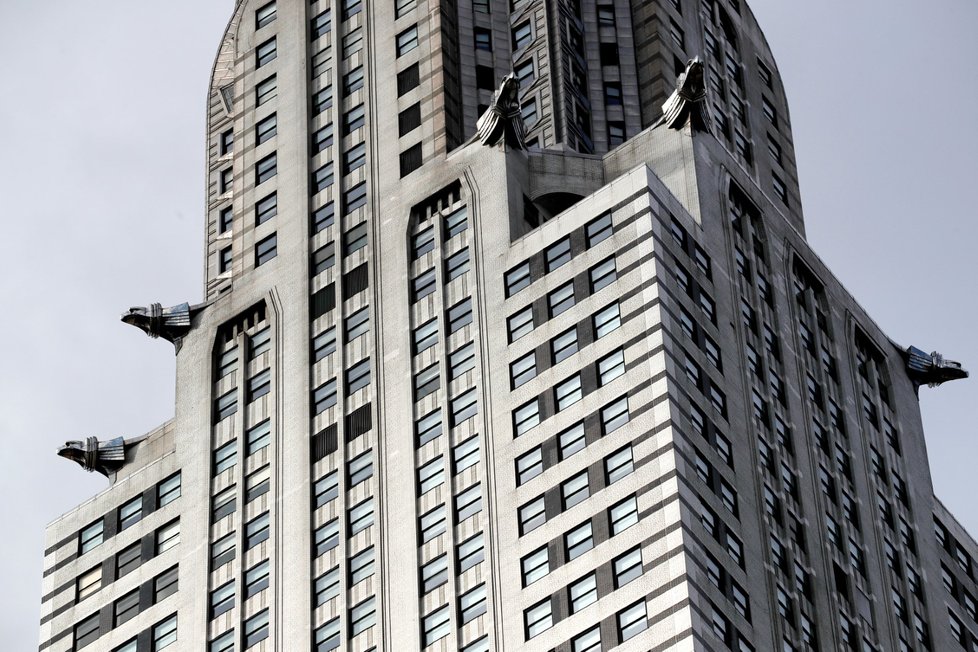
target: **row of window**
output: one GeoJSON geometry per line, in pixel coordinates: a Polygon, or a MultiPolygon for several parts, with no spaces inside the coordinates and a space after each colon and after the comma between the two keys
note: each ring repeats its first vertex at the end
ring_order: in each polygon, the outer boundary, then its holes
{"type": "Polygon", "coordinates": [[[101,544],[109,537],[133,525],[142,519],[144,515],[154,511],[153,499],[155,498],[155,509],[161,508],[179,497],[181,492],[181,474],[179,471],[173,475],[158,483],[150,495],[142,494],[128,501],[118,508],[114,514],[115,522],[112,530],[107,530],[107,520],[114,515],[108,515],[81,529],[78,536],[78,556],[82,555],[92,550],[101,544]]]}

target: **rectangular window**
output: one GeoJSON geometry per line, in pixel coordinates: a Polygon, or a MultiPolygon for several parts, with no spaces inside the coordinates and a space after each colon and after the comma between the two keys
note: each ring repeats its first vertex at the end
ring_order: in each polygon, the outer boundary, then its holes
{"type": "Polygon", "coordinates": [[[214,496],[212,500],[211,520],[214,524],[234,512],[236,508],[236,485],[231,485],[214,496]]]}
{"type": "Polygon", "coordinates": [[[348,58],[353,54],[360,51],[363,45],[362,41],[363,39],[361,27],[357,27],[343,36],[341,46],[342,54],[344,58],[348,58]]]}
{"type": "Polygon", "coordinates": [[[486,589],[485,583],[484,583],[461,595],[459,601],[460,624],[463,625],[486,613],[487,612],[486,589]]]}
{"type": "Polygon", "coordinates": [[[277,115],[274,113],[261,120],[257,123],[255,128],[256,134],[256,144],[259,145],[269,140],[277,134],[277,115]]]}
{"type": "MultiPolygon", "coordinates": [[[[315,637],[314,650],[317,652],[329,652],[339,648],[341,643],[340,630],[341,623],[339,617],[334,618],[315,630],[315,637]]],[[[338,575],[337,577],[337,586],[338,584],[338,575]]]]}
{"type": "Polygon", "coordinates": [[[438,390],[440,386],[439,364],[435,363],[417,373],[414,377],[414,400],[417,401],[438,390]]]}
{"type": "Polygon", "coordinates": [[[153,579],[153,603],[155,604],[178,591],[178,567],[174,566],[153,579]]]}
{"type": "Polygon", "coordinates": [[[398,116],[398,130],[399,136],[404,136],[420,126],[421,124],[421,102],[417,102],[400,112],[398,116]]]}
{"type": "Polygon", "coordinates": [[[339,596],[340,590],[340,576],[338,567],[335,567],[317,578],[315,582],[316,606],[320,606],[339,596]]]}
{"type": "Polygon", "coordinates": [[[609,237],[613,234],[613,226],[611,213],[607,213],[594,220],[586,225],[585,229],[587,244],[589,248],[609,237]]]}
{"type": "Polygon", "coordinates": [[[574,327],[552,339],[551,342],[551,350],[554,365],[569,357],[578,351],[578,339],[576,327],[574,327]]]}
{"type": "Polygon", "coordinates": [[[156,554],[161,554],[165,551],[177,545],[180,539],[179,520],[176,520],[163,526],[156,531],[156,554]]]}
{"type": "Polygon", "coordinates": [[[424,616],[422,620],[423,634],[422,647],[426,647],[443,638],[451,632],[450,612],[448,604],[424,616]]]}
{"type": "Polygon", "coordinates": [[[336,393],[336,383],[335,379],[331,379],[314,390],[312,399],[313,405],[313,415],[319,414],[335,405],[337,400],[336,393]]]}
{"type": "Polygon", "coordinates": [[[396,40],[396,56],[400,57],[413,50],[418,46],[418,31],[417,24],[397,35],[396,40]]]}
{"type": "Polygon", "coordinates": [[[575,305],[575,299],[573,281],[566,283],[547,295],[548,307],[551,318],[555,317],[575,305]]]}
{"type": "Polygon", "coordinates": [[[509,338],[509,342],[514,342],[530,332],[534,329],[532,306],[528,306],[508,318],[507,323],[509,338]]]}
{"type": "Polygon", "coordinates": [[[516,464],[517,484],[522,485],[543,472],[542,448],[539,446],[517,458],[515,464],[516,464]]]}
{"type": "Polygon", "coordinates": [[[361,309],[349,315],[344,322],[344,340],[348,343],[365,334],[369,331],[369,306],[361,309]]]}
{"type": "Polygon", "coordinates": [[[629,445],[605,459],[606,483],[610,485],[634,471],[631,445],[629,445]]]}
{"type": "Polygon", "coordinates": [[[313,172],[311,183],[311,192],[314,194],[318,193],[333,185],[334,181],[334,171],[333,162],[331,160],[313,172]]]}
{"type": "Polygon", "coordinates": [[[269,513],[265,512],[247,523],[245,531],[245,550],[249,550],[260,543],[268,539],[269,533],[269,513]]]}
{"type": "Polygon", "coordinates": [[[482,532],[464,541],[457,546],[456,554],[459,575],[460,574],[484,561],[484,537],[482,532]]]}
{"type": "Polygon", "coordinates": [[[349,95],[363,87],[364,79],[364,74],[362,65],[355,68],[343,76],[344,95],[349,95]]]}
{"type": "Polygon", "coordinates": [[[99,629],[100,619],[99,613],[86,618],[76,625],[74,629],[74,650],[78,650],[99,638],[100,633],[99,629]]]}
{"type": "Polygon", "coordinates": [[[277,254],[277,234],[273,234],[257,242],[255,249],[255,266],[257,267],[273,259],[277,254]]]}
{"type": "Polygon", "coordinates": [[[365,165],[366,155],[366,147],[365,142],[360,142],[352,147],[343,154],[344,166],[344,174],[348,174],[362,166],[365,165]]]}
{"type": "Polygon", "coordinates": [[[526,61],[516,65],[514,72],[516,74],[519,85],[522,88],[528,88],[533,81],[535,76],[534,60],[531,58],[526,61]]]}
{"type": "Polygon", "coordinates": [[[328,33],[331,29],[331,14],[330,10],[326,10],[313,18],[311,22],[311,40],[315,40],[328,33]]]}
{"type": "Polygon", "coordinates": [[[255,211],[256,225],[259,225],[269,220],[277,214],[277,193],[274,192],[258,201],[255,206],[255,211]]]}
{"type": "Polygon", "coordinates": [[[489,29],[475,27],[474,40],[475,48],[479,50],[492,51],[492,46],[491,33],[489,29]]]}
{"type": "Polygon", "coordinates": [[[219,587],[210,593],[210,618],[214,618],[230,610],[234,607],[235,599],[235,589],[234,582],[232,581],[219,587]]]}
{"type": "Polygon", "coordinates": [[[119,531],[122,531],[141,520],[143,512],[142,496],[140,495],[124,504],[118,509],[118,515],[119,531]]]}
{"type": "Polygon", "coordinates": [[[347,489],[349,489],[373,476],[372,450],[368,450],[348,462],[347,467],[348,480],[347,489]]]}
{"type": "Polygon", "coordinates": [[[447,259],[445,263],[445,283],[450,282],[454,279],[466,273],[469,269],[470,256],[468,248],[464,248],[447,259]]]}
{"type": "Polygon", "coordinates": [[[530,21],[526,21],[513,28],[512,33],[513,50],[514,52],[528,45],[533,39],[532,27],[531,26],[530,21]]]}
{"type": "Polygon", "coordinates": [[[439,408],[417,420],[415,426],[418,448],[440,436],[442,428],[441,421],[441,410],[439,408]]]}
{"type": "Polygon", "coordinates": [[[100,590],[102,583],[102,567],[98,566],[80,575],[76,581],[76,603],[81,601],[100,590]]]}
{"type": "Polygon", "coordinates": [[[614,585],[615,589],[619,588],[624,585],[643,574],[641,548],[637,547],[613,560],[612,564],[614,577],[614,585]]]}
{"type": "Polygon", "coordinates": [[[334,266],[335,262],[334,247],[334,243],[331,242],[316,250],[313,254],[311,262],[311,275],[315,276],[334,266]]]}
{"type": "Polygon", "coordinates": [[[243,648],[246,649],[266,639],[269,634],[268,624],[269,616],[268,609],[265,609],[257,614],[246,620],[243,625],[243,648]]]}
{"type": "Polygon", "coordinates": [[[177,641],[177,615],[175,614],[155,625],[152,630],[152,652],[157,652],[169,646],[177,641]]]}
{"type": "Polygon", "coordinates": [[[616,504],[609,509],[609,514],[611,525],[612,535],[616,535],[638,522],[637,498],[633,495],[616,504]]]}
{"type": "Polygon", "coordinates": [[[422,515],[419,519],[419,526],[422,544],[433,539],[446,531],[445,509],[443,504],[422,515]]]}
{"type": "MultiPolygon", "coordinates": [[[[397,87],[398,97],[401,97],[418,86],[420,82],[419,77],[419,64],[415,63],[407,68],[397,73],[397,87]]],[[[408,0],[397,0],[398,4],[408,0]]],[[[415,0],[409,0],[410,4],[414,4],[415,0]]]]}
{"type": "Polygon", "coordinates": [[[540,423],[540,405],[539,398],[535,398],[513,411],[514,436],[518,437],[535,427],[540,423]]]}
{"type": "Polygon", "coordinates": [[[250,403],[268,394],[270,391],[271,384],[270,369],[265,369],[249,379],[247,385],[247,401],[250,403]]]}
{"type": "Polygon", "coordinates": [[[617,625],[619,640],[623,642],[628,640],[646,629],[648,625],[646,611],[646,606],[643,600],[617,614],[617,625]]]}
{"type": "Polygon", "coordinates": [[[314,498],[314,505],[316,509],[325,505],[338,497],[338,472],[334,470],[316,481],[314,488],[315,493],[314,498]]]}
{"type": "Polygon", "coordinates": [[[232,230],[233,224],[233,207],[229,206],[220,211],[219,216],[219,224],[218,229],[219,233],[226,233],[232,230]]]}
{"type": "Polygon", "coordinates": [[[265,103],[273,99],[277,96],[277,79],[275,75],[272,75],[256,85],[256,106],[260,106],[265,103]]]}
{"type": "Polygon", "coordinates": [[[435,268],[430,268],[413,279],[412,284],[412,301],[416,302],[425,297],[435,292],[436,286],[436,279],[435,268]]]}
{"type": "Polygon", "coordinates": [[[219,274],[229,273],[231,270],[233,262],[233,251],[232,246],[228,246],[220,250],[219,257],[219,263],[218,268],[219,274]]]}
{"type": "Polygon", "coordinates": [[[510,364],[510,369],[511,389],[515,389],[525,383],[532,379],[536,376],[536,355],[534,351],[530,352],[510,364]]]}
{"type": "Polygon", "coordinates": [[[512,296],[530,285],[531,281],[530,266],[529,262],[525,262],[510,270],[505,274],[506,294],[507,298],[512,296]]]}
{"type": "Polygon", "coordinates": [[[352,108],[344,114],[343,120],[344,130],[344,135],[348,135],[351,134],[365,124],[365,109],[363,103],[352,108]]]}
{"type": "Polygon", "coordinates": [[[556,409],[558,412],[563,410],[581,400],[583,395],[581,375],[578,373],[555,386],[554,390],[556,409]]]}
{"type": "Polygon", "coordinates": [[[521,567],[523,586],[526,587],[544,577],[550,572],[549,563],[549,555],[547,546],[544,546],[532,553],[521,559],[521,567]]]}
{"type": "Polygon", "coordinates": [[[461,233],[467,229],[467,207],[463,206],[444,217],[443,225],[444,229],[444,240],[448,240],[461,233]]]}
{"type": "Polygon", "coordinates": [[[449,380],[452,381],[458,378],[475,367],[474,346],[473,342],[469,342],[452,352],[449,356],[449,380]]]}
{"type": "Polygon", "coordinates": [[[613,256],[594,266],[589,271],[589,276],[591,288],[591,292],[594,293],[605,287],[613,282],[617,279],[616,264],[615,257],[613,256]]]}
{"type": "Polygon", "coordinates": [[[457,473],[478,463],[480,459],[480,446],[478,436],[474,436],[454,446],[452,453],[454,473],[457,473]]]}
{"type": "Polygon", "coordinates": [[[104,521],[100,520],[82,529],[79,534],[79,555],[85,554],[99,545],[103,542],[104,521]]]}
{"type": "Polygon", "coordinates": [[[245,494],[245,502],[249,503],[269,491],[270,479],[270,467],[267,465],[251,473],[246,477],[245,494]]]}
{"type": "Polygon", "coordinates": [[[558,441],[560,449],[560,459],[564,460],[568,458],[586,447],[585,431],[583,422],[578,422],[558,435],[558,441]]]}
{"type": "Polygon", "coordinates": [[[272,37],[272,38],[260,44],[256,49],[256,67],[259,68],[275,59],[277,55],[276,37],[272,37]]]}
{"type": "Polygon", "coordinates": [[[526,127],[528,128],[534,125],[538,120],[537,104],[535,99],[531,99],[523,102],[521,109],[521,117],[526,127]]]}
{"type": "Polygon", "coordinates": [[[551,599],[547,598],[546,600],[524,611],[525,635],[528,641],[553,626],[552,608],[551,599]]]}
{"type": "Polygon", "coordinates": [[[443,484],[445,478],[443,456],[439,456],[421,466],[418,470],[418,491],[419,495],[423,495],[434,488],[443,484]]]}
{"type": "Polygon", "coordinates": [[[565,237],[560,241],[548,248],[545,252],[546,268],[546,272],[549,273],[571,260],[571,254],[570,237],[565,237]]]}
{"type": "Polygon", "coordinates": [[[367,222],[362,222],[350,228],[343,236],[344,248],[344,256],[348,255],[366,246],[367,242],[367,222]]]}
{"type": "Polygon", "coordinates": [[[276,17],[276,2],[271,2],[262,6],[256,10],[256,30],[261,28],[271,23],[276,17]]]}
{"type": "Polygon", "coordinates": [[[458,494],[455,498],[455,523],[458,524],[482,511],[482,507],[481,484],[476,484],[458,494]]]}
{"type": "Polygon", "coordinates": [[[374,574],[374,559],[375,561],[374,547],[372,546],[350,558],[349,563],[349,586],[353,586],[366,579],[374,574]]]}
{"type": "Polygon", "coordinates": [[[586,469],[562,483],[560,487],[563,509],[567,510],[589,497],[588,473],[586,469]]]}
{"type": "Polygon", "coordinates": [[[434,230],[432,226],[416,234],[413,239],[413,259],[417,260],[427,253],[434,250],[435,244],[434,230]]]}
{"type": "Polygon", "coordinates": [[[314,533],[315,556],[320,556],[337,547],[339,543],[339,520],[335,518],[316,529],[314,533]]]}
{"type": "Polygon", "coordinates": [[[368,358],[356,363],[346,370],[345,377],[346,395],[351,396],[357,391],[366,387],[370,384],[370,359],[368,358]]]}
{"type": "Polygon", "coordinates": [[[627,396],[625,396],[608,405],[601,410],[601,417],[603,434],[607,435],[629,421],[629,416],[627,396]]]}
{"type": "Polygon", "coordinates": [[[623,349],[618,349],[598,361],[597,365],[599,385],[603,386],[607,384],[625,373],[625,365],[623,349]]]}
{"type": "Polygon", "coordinates": [[[596,573],[591,573],[569,585],[570,609],[570,613],[576,613],[597,601],[598,597],[597,592],[596,573]]]}
{"type": "Polygon", "coordinates": [[[349,509],[348,514],[348,536],[353,536],[374,524],[374,510],[372,498],[369,498],[349,509]]]}
{"type": "Polygon", "coordinates": [[[518,511],[518,515],[520,530],[520,535],[523,536],[546,522],[546,517],[544,497],[539,495],[539,497],[520,507],[518,511]]]}
{"type": "Polygon", "coordinates": [[[451,413],[450,418],[451,427],[455,427],[466,420],[473,417],[477,413],[478,409],[476,390],[473,388],[451,399],[450,404],[451,413]]]}
{"type": "Polygon", "coordinates": [[[577,636],[571,640],[571,652],[602,652],[601,642],[600,627],[596,626],[577,636]]]}
{"type": "Polygon", "coordinates": [[[141,562],[141,543],[138,541],[118,552],[115,559],[116,573],[116,578],[121,577],[138,567],[141,562]]]}
{"type": "Polygon", "coordinates": [[[213,571],[234,559],[236,554],[235,543],[235,533],[230,533],[211,544],[211,570],[213,571]]]}
{"type": "Polygon", "coordinates": [[[315,116],[320,114],[333,106],[333,91],[332,86],[326,86],[312,95],[312,115],[315,116]]]}
{"type": "Polygon", "coordinates": [[[431,561],[423,565],[421,571],[421,595],[426,594],[438,587],[445,584],[448,580],[448,559],[447,554],[442,554],[431,561]]]}

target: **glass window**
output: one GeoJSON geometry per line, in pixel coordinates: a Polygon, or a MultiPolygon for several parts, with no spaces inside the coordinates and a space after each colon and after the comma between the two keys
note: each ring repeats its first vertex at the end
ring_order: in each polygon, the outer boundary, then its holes
{"type": "Polygon", "coordinates": [[[444,217],[444,239],[447,240],[461,233],[467,229],[467,207],[463,206],[444,217]]]}
{"type": "Polygon", "coordinates": [[[478,408],[476,391],[474,388],[468,390],[450,400],[451,416],[451,426],[455,427],[466,420],[473,417],[478,412],[478,408]]]}
{"type": "Polygon", "coordinates": [[[561,484],[561,496],[563,505],[563,509],[567,510],[589,497],[588,473],[586,469],[561,484]]]}
{"type": "Polygon", "coordinates": [[[269,513],[265,512],[247,523],[245,533],[245,550],[249,550],[260,543],[268,539],[269,533],[269,513]]]}
{"type": "Polygon", "coordinates": [[[277,96],[277,80],[275,74],[272,75],[256,85],[256,106],[260,106],[265,103],[273,99],[277,96]]]}
{"type": "Polygon", "coordinates": [[[118,510],[119,530],[122,531],[141,520],[143,511],[142,506],[142,496],[140,495],[122,505],[118,510]]]}
{"type": "Polygon", "coordinates": [[[457,524],[478,513],[482,510],[481,484],[476,484],[458,494],[455,498],[455,523],[457,524]]]}
{"type": "Polygon", "coordinates": [[[487,612],[486,585],[484,583],[461,595],[459,599],[459,607],[461,623],[463,625],[486,613],[487,612]]]}
{"type": "Polygon", "coordinates": [[[584,449],[586,445],[585,431],[583,422],[578,422],[558,435],[558,440],[560,448],[560,459],[565,460],[577,452],[584,449]]]}
{"type": "Polygon", "coordinates": [[[314,531],[315,556],[320,556],[337,547],[339,542],[339,520],[336,517],[314,531]]]}
{"type": "Polygon", "coordinates": [[[548,547],[544,546],[537,550],[522,558],[521,563],[522,578],[524,588],[529,585],[545,576],[550,572],[548,547]]]}
{"type": "Polygon", "coordinates": [[[549,247],[545,252],[546,268],[547,273],[551,272],[571,260],[571,251],[570,238],[566,237],[549,247]]]}
{"type": "Polygon", "coordinates": [[[340,634],[340,617],[334,618],[315,630],[314,649],[317,652],[329,652],[339,648],[342,640],[340,634]]]}
{"type": "Polygon", "coordinates": [[[125,548],[116,555],[116,577],[119,578],[138,567],[141,562],[141,543],[138,541],[125,548]]]}
{"type": "Polygon", "coordinates": [[[152,630],[152,652],[157,652],[169,646],[177,641],[177,616],[175,614],[154,626],[152,630]]]}
{"type": "Polygon", "coordinates": [[[596,575],[593,572],[569,585],[570,607],[571,613],[576,613],[598,600],[597,590],[596,575]]]}
{"type": "Polygon", "coordinates": [[[86,618],[77,624],[74,629],[74,637],[75,643],[73,649],[77,650],[97,639],[100,634],[99,628],[100,622],[99,612],[86,618]]]}
{"type": "Polygon", "coordinates": [[[270,479],[270,466],[266,465],[251,473],[246,477],[245,496],[246,503],[249,503],[269,491],[270,479]]]}
{"type": "Polygon", "coordinates": [[[602,652],[601,644],[600,627],[596,626],[577,636],[571,640],[571,652],[602,652]]]}
{"type": "Polygon", "coordinates": [[[365,124],[365,112],[364,105],[360,104],[352,108],[344,114],[343,122],[344,124],[344,135],[349,135],[361,127],[365,124]]]}
{"type": "Polygon", "coordinates": [[[243,647],[246,649],[267,638],[269,634],[268,623],[269,616],[267,608],[243,622],[243,629],[244,634],[243,647]]]}
{"type": "Polygon", "coordinates": [[[524,611],[524,616],[526,635],[526,639],[529,640],[553,626],[551,598],[547,598],[546,600],[524,611]]]}
{"type": "Polygon", "coordinates": [[[311,40],[317,39],[328,33],[331,29],[331,14],[330,10],[326,10],[313,18],[311,22],[311,40]]]}
{"type": "Polygon", "coordinates": [[[610,485],[634,471],[631,445],[629,445],[605,459],[606,482],[610,485]]]}
{"type": "Polygon", "coordinates": [[[510,370],[511,388],[514,389],[518,387],[532,379],[536,376],[536,355],[534,351],[531,352],[520,358],[510,364],[510,370]]]}
{"type": "Polygon", "coordinates": [[[546,517],[544,497],[539,495],[539,497],[520,507],[518,511],[518,515],[520,527],[520,536],[524,535],[546,522],[546,517]]]}
{"type": "Polygon", "coordinates": [[[438,325],[436,319],[432,319],[418,327],[414,331],[414,354],[416,355],[438,343],[438,325]]]}
{"type": "Polygon", "coordinates": [[[473,342],[469,342],[452,352],[449,356],[449,380],[451,381],[460,377],[469,370],[473,369],[475,365],[474,346],[473,342]]]}
{"type": "Polygon", "coordinates": [[[342,55],[344,58],[348,58],[353,54],[360,51],[363,45],[362,41],[363,39],[361,27],[358,27],[348,32],[343,36],[341,45],[342,55]]]}
{"type": "Polygon", "coordinates": [[[375,599],[373,596],[356,605],[350,611],[350,636],[355,636],[371,628],[375,623],[375,599]]]}
{"type": "Polygon", "coordinates": [[[533,39],[532,29],[530,21],[526,21],[513,28],[512,33],[513,48],[514,52],[528,45],[533,39]]]}
{"type": "Polygon", "coordinates": [[[314,414],[319,414],[329,408],[335,406],[336,402],[336,382],[333,378],[314,390],[313,395],[313,406],[314,414]]]}
{"type": "Polygon", "coordinates": [[[454,472],[457,473],[478,463],[480,456],[480,445],[478,436],[474,436],[456,445],[453,449],[453,458],[454,472]]]}
{"type": "Polygon", "coordinates": [[[528,306],[508,318],[507,322],[509,338],[509,342],[514,342],[532,331],[534,327],[532,306],[528,306]]]}
{"type": "Polygon", "coordinates": [[[374,561],[375,557],[374,550],[374,546],[370,547],[350,558],[349,563],[349,584],[351,587],[366,579],[374,574],[374,561]]]}
{"type": "Polygon", "coordinates": [[[448,559],[447,554],[442,554],[431,561],[423,565],[421,571],[421,593],[423,595],[444,584],[448,581],[448,559]]]}
{"type": "Polygon", "coordinates": [[[555,365],[578,351],[578,339],[576,326],[551,339],[551,349],[553,361],[555,365]]]}
{"type": "Polygon", "coordinates": [[[446,320],[448,323],[448,334],[456,332],[465,326],[471,323],[472,317],[471,298],[468,298],[450,307],[446,313],[446,320]]]}
{"type": "Polygon", "coordinates": [[[236,551],[235,546],[235,533],[230,533],[211,544],[211,569],[212,571],[229,562],[235,558],[236,551]]]}
{"type": "Polygon", "coordinates": [[[314,486],[314,505],[317,509],[327,504],[338,497],[338,473],[335,469],[318,480],[317,480],[314,486]]]}
{"type": "Polygon", "coordinates": [[[277,234],[273,234],[259,241],[255,246],[255,267],[259,266],[273,259],[277,254],[277,234]]]}
{"type": "Polygon", "coordinates": [[[603,433],[606,435],[612,432],[629,421],[629,416],[627,396],[617,400],[605,407],[601,411],[601,417],[603,433]]]}
{"type": "Polygon", "coordinates": [[[516,459],[517,484],[522,485],[543,472],[542,448],[537,446],[516,459]]]}
{"type": "Polygon", "coordinates": [[[599,384],[602,386],[617,378],[625,373],[624,353],[622,349],[618,349],[597,362],[599,384]]]}
{"type": "Polygon", "coordinates": [[[589,248],[604,240],[613,234],[613,226],[611,214],[607,213],[594,220],[586,225],[585,229],[587,244],[589,248]]]}
{"type": "Polygon", "coordinates": [[[352,507],[348,512],[348,536],[352,536],[370,527],[374,522],[374,510],[372,498],[369,498],[352,507]]]}
{"type": "Polygon", "coordinates": [[[100,590],[102,583],[102,567],[98,566],[79,576],[76,581],[76,602],[80,602],[89,596],[100,590]]]}
{"type": "Polygon", "coordinates": [[[245,586],[244,599],[247,599],[259,593],[269,586],[269,561],[265,560],[250,568],[245,572],[244,579],[245,586]]]}
{"type": "Polygon", "coordinates": [[[513,413],[514,431],[514,436],[518,437],[535,427],[540,423],[540,406],[539,399],[536,398],[516,409],[513,413]]]}
{"type": "Polygon", "coordinates": [[[277,134],[277,115],[274,113],[256,123],[255,132],[256,130],[256,144],[259,145],[269,140],[277,134]]]}
{"type": "Polygon", "coordinates": [[[248,402],[252,402],[265,395],[270,392],[270,369],[265,369],[249,379],[247,387],[247,394],[248,402]]]}
{"type": "Polygon", "coordinates": [[[417,446],[421,446],[435,439],[441,435],[441,410],[439,408],[417,420],[415,424],[415,432],[417,439],[417,446]]]}
{"type": "Polygon", "coordinates": [[[156,531],[156,554],[161,554],[165,551],[177,545],[180,539],[179,520],[176,520],[163,526],[156,531]]]}
{"type": "Polygon", "coordinates": [[[372,450],[368,450],[354,458],[347,463],[348,482],[347,489],[351,488],[373,476],[372,450]]]}
{"type": "Polygon", "coordinates": [[[457,546],[456,555],[458,566],[458,573],[460,574],[482,562],[484,559],[484,537],[482,532],[464,541],[457,546]]]}
{"type": "Polygon", "coordinates": [[[339,567],[334,567],[316,579],[314,588],[316,595],[316,606],[320,606],[332,599],[340,595],[340,578],[339,567]]]}
{"type": "Polygon", "coordinates": [[[551,318],[560,314],[575,305],[574,287],[572,282],[568,282],[551,292],[547,296],[548,306],[551,318]]]}
{"type": "Polygon", "coordinates": [[[103,542],[104,521],[100,520],[80,530],[79,538],[79,555],[85,554],[99,545],[103,542]]]}
{"type": "Polygon", "coordinates": [[[235,599],[235,586],[233,580],[210,592],[210,617],[213,618],[228,611],[234,607],[235,599]]]}
{"type": "Polygon", "coordinates": [[[589,271],[589,276],[592,293],[596,292],[610,284],[617,279],[616,263],[615,257],[613,256],[592,267],[589,271]]]}
{"type": "Polygon", "coordinates": [[[450,612],[448,605],[444,605],[429,614],[424,616],[422,624],[423,628],[423,637],[422,646],[426,647],[448,635],[451,631],[450,612]]]}
{"type": "Polygon", "coordinates": [[[396,56],[400,57],[418,47],[418,30],[417,25],[415,25],[397,35],[396,40],[396,56]]]}
{"type": "Polygon", "coordinates": [[[616,589],[626,584],[632,580],[638,577],[643,573],[641,549],[637,547],[613,560],[614,586],[616,589]]]}
{"type": "Polygon", "coordinates": [[[475,48],[481,50],[492,51],[491,32],[485,28],[476,28],[474,35],[475,48]]]}
{"type": "Polygon", "coordinates": [[[414,236],[413,241],[413,256],[416,260],[434,249],[435,245],[434,228],[428,227],[414,236]]]}
{"type": "Polygon", "coordinates": [[[531,281],[530,268],[529,262],[524,262],[505,273],[506,294],[507,298],[512,296],[530,285],[531,281]]]}
{"type": "Polygon", "coordinates": [[[259,7],[256,11],[256,29],[259,29],[271,23],[276,17],[276,2],[271,2],[259,7]]]}
{"type": "Polygon", "coordinates": [[[647,628],[646,606],[644,600],[637,603],[617,614],[617,623],[619,638],[622,642],[626,641],[647,628]]]}
{"type": "Polygon", "coordinates": [[[277,55],[276,37],[272,37],[272,38],[260,44],[256,49],[257,67],[261,67],[275,59],[277,55]]]}
{"type": "Polygon", "coordinates": [[[438,362],[416,373],[414,379],[414,400],[417,401],[438,390],[440,386],[440,375],[438,362]]]}
{"type": "Polygon", "coordinates": [[[556,385],[554,389],[556,407],[557,411],[563,410],[577,402],[583,397],[582,385],[580,373],[575,375],[556,385]]]}
{"type": "Polygon", "coordinates": [[[609,509],[609,513],[611,524],[612,535],[616,535],[638,522],[637,498],[633,495],[613,506],[609,509]]]}
{"type": "Polygon", "coordinates": [[[469,268],[470,257],[468,248],[464,248],[447,259],[445,263],[445,281],[449,282],[467,272],[469,268]]]}
{"type": "Polygon", "coordinates": [[[223,518],[233,513],[236,508],[236,485],[231,485],[214,496],[212,500],[212,523],[216,523],[223,518]]]}
{"type": "Polygon", "coordinates": [[[346,377],[345,381],[346,387],[346,395],[351,396],[357,391],[370,385],[370,359],[368,358],[354,364],[346,372],[346,377]]]}

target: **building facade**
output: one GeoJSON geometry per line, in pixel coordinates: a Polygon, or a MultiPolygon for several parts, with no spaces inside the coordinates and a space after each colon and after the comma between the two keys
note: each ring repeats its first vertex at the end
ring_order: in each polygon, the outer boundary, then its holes
{"type": "Polygon", "coordinates": [[[373,7],[359,0],[239,0],[218,51],[208,98],[208,178],[204,304],[131,310],[123,319],[176,345],[177,394],[174,418],[152,433],[122,442],[72,442],[63,454],[110,477],[111,487],[48,526],[39,650],[54,652],[258,651],[487,650],[978,650],[974,542],[934,497],[915,392],[930,372],[908,369],[908,350],[891,342],[812,252],[805,239],[786,101],[775,61],[743,0],[558,1],[404,0],[373,7]],[[478,117],[495,107],[494,90],[510,71],[517,77],[526,148],[476,139],[478,117]],[[695,55],[704,59],[706,99],[688,100],[712,127],[660,124],[665,103],[695,55]]]}

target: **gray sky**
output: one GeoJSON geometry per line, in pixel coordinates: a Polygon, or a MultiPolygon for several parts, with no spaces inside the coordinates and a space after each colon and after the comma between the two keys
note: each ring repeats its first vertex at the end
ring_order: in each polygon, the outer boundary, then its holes
{"type": "MultiPolygon", "coordinates": [[[[7,127],[0,151],[0,219],[5,247],[0,262],[0,295],[7,311],[0,328],[5,353],[0,371],[0,491],[5,535],[0,564],[0,640],[5,650],[36,650],[44,525],[106,486],[105,480],[55,456],[54,451],[65,439],[140,435],[173,416],[173,347],[118,322],[126,307],[160,301],[166,305],[201,299],[204,192],[204,107],[210,67],[233,2],[229,0],[71,0],[0,0],[0,123],[7,127]]],[[[788,91],[809,238],[815,249],[894,340],[942,352],[978,373],[976,264],[978,161],[978,39],[978,5],[968,0],[751,1],[775,54],[788,91]]],[[[974,460],[978,459],[978,379],[920,391],[936,492],[972,532],[978,532],[978,507],[974,502],[974,460]]]]}

